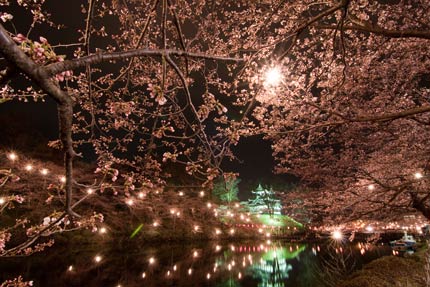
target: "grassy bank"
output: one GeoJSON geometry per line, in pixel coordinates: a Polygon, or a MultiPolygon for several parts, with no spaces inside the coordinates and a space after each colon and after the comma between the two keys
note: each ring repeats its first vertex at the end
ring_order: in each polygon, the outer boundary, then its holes
{"type": "Polygon", "coordinates": [[[360,270],[353,273],[349,278],[339,285],[339,287],[392,287],[396,286],[409,287],[414,287],[429,286],[428,276],[430,276],[429,250],[427,245],[423,244],[415,254],[408,256],[401,257],[397,256],[386,256],[373,261],[365,266],[360,270]]]}

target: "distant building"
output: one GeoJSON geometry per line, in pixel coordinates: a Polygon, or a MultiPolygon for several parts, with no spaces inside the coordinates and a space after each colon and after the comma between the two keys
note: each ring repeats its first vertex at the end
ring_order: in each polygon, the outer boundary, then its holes
{"type": "Polygon", "coordinates": [[[260,214],[279,215],[281,214],[282,206],[280,200],[275,198],[275,194],[272,188],[268,189],[263,188],[260,183],[256,189],[256,190],[252,191],[253,197],[246,202],[242,203],[247,206],[252,213],[260,214]]]}

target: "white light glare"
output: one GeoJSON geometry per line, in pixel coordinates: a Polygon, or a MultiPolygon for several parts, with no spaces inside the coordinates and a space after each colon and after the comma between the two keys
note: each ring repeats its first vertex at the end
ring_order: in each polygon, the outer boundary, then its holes
{"type": "Polygon", "coordinates": [[[375,229],[371,226],[367,226],[366,229],[366,231],[371,232],[375,231],[373,230],[375,229]]]}
{"type": "Polygon", "coordinates": [[[268,86],[275,86],[279,84],[282,80],[282,75],[279,67],[272,67],[268,69],[267,69],[264,76],[265,78],[265,85],[268,86]]]}
{"type": "Polygon", "coordinates": [[[12,152],[7,155],[7,156],[11,161],[15,161],[17,158],[17,157],[16,153],[12,152]]]}
{"type": "Polygon", "coordinates": [[[418,172],[417,171],[414,175],[415,178],[417,179],[421,179],[423,177],[422,173],[418,172]]]}
{"type": "Polygon", "coordinates": [[[342,233],[340,232],[342,231],[336,230],[332,233],[332,238],[336,240],[341,240],[343,237],[342,233]]]}

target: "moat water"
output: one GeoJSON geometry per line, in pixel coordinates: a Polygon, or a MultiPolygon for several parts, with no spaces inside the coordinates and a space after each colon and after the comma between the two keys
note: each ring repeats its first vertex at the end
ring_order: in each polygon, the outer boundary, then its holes
{"type": "Polygon", "coordinates": [[[279,241],[241,241],[237,242],[203,242],[182,244],[174,243],[146,244],[134,242],[119,242],[108,248],[103,244],[80,245],[59,244],[43,252],[24,258],[0,258],[0,282],[20,275],[27,281],[33,281],[33,286],[101,286],[105,287],[150,286],[176,286],[257,287],[322,286],[324,282],[329,282],[338,278],[339,274],[346,275],[359,268],[364,264],[379,257],[391,254],[391,249],[386,246],[358,243],[340,244],[328,241],[324,244],[308,244],[279,241]]]}

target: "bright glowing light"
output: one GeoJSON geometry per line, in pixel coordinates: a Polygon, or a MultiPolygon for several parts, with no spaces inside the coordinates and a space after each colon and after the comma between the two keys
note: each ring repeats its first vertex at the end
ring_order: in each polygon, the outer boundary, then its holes
{"type": "Polygon", "coordinates": [[[107,231],[108,230],[104,227],[100,228],[100,231],[99,231],[101,234],[105,234],[107,231]]]}
{"type": "Polygon", "coordinates": [[[376,189],[375,188],[374,184],[370,184],[369,186],[368,184],[368,190],[372,191],[372,190],[376,189]]]}
{"type": "Polygon", "coordinates": [[[59,180],[60,180],[61,183],[65,183],[66,181],[66,177],[65,176],[61,176],[59,180]]]}
{"type": "Polygon", "coordinates": [[[271,67],[265,71],[264,78],[265,78],[265,82],[264,82],[266,86],[275,86],[281,83],[282,79],[282,76],[281,71],[279,67],[271,67]]]}
{"type": "Polygon", "coordinates": [[[242,275],[240,271],[238,274],[238,279],[241,279],[242,277],[242,275]]]}
{"type": "Polygon", "coordinates": [[[204,191],[200,191],[199,195],[201,196],[199,197],[204,197],[205,193],[204,191]]]}
{"type": "Polygon", "coordinates": [[[94,192],[94,190],[90,188],[88,188],[86,192],[88,193],[86,194],[93,194],[94,192]]]}
{"type": "Polygon", "coordinates": [[[196,251],[193,252],[193,257],[198,257],[198,252],[196,251]]]}
{"type": "Polygon", "coordinates": [[[235,232],[235,230],[234,229],[230,229],[229,233],[230,231],[230,234],[234,234],[235,232]]]}
{"type": "Polygon", "coordinates": [[[208,209],[209,208],[213,207],[212,206],[212,205],[209,201],[207,204],[208,209]]]}
{"type": "Polygon", "coordinates": [[[215,233],[218,235],[221,234],[221,230],[219,229],[215,229],[215,233]]]}
{"type": "Polygon", "coordinates": [[[73,267],[71,264],[68,268],[69,273],[70,272],[73,271],[73,267]]]}
{"type": "Polygon", "coordinates": [[[344,235],[340,232],[342,231],[336,230],[334,232],[333,230],[332,237],[333,239],[338,240],[342,240],[343,236],[344,235]]]}
{"type": "Polygon", "coordinates": [[[28,171],[32,171],[33,170],[33,166],[31,164],[27,164],[25,167],[25,170],[28,171]]]}
{"type": "Polygon", "coordinates": [[[150,258],[149,259],[149,264],[154,264],[155,263],[155,259],[156,258],[152,257],[150,258]]]}
{"type": "Polygon", "coordinates": [[[132,206],[134,203],[133,199],[129,199],[126,201],[127,205],[132,206]]]}
{"type": "Polygon", "coordinates": [[[168,270],[166,274],[166,276],[170,276],[170,270],[168,270]]]}
{"type": "Polygon", "coordinates": [[[156,221],[154,221],[153,224],[154,227],[156,227],[160,224],[156,221]]]}
{"type": "Polygon", "coordinates": [[[142,274],[142,278],[146,278],[146,272],[143,272],[142,274]]]}
{"type": "Polygon", "coordinates": [[[235,203],[235,207],[238,208],[239,206],[239,204],[237,203],[235,203]]]}
{"type": "Polygon", "coordinates": [[[8,154],[7,157],[12,161],[14,161],[18,159],[18,155],[17,157],[16,153],[12,152],[8,154]]]}
{"type": "Polygon", "coordinates": [[[184,192],[180,191],[182,192],[179,192],[179,196],[184,196],[184,192]]]}
{"type": "Polygon", "coordinates": [[[171,214],[175,214],[175,210],[173,209],[171,209],[170,212],[171,214]]]}
{"type": "Polygon", "coordinates": [[[194,227],[194,231],[198,231],[199,230],[199,226],[195,225],[194,227]]]}
{"type": "Polygon", "coordinates": [[[180,217],[181,213],[178,211],[176,214],[177,217],[180,217]]]}
{"type": "Polygon", "coordinates": [[[215,249],[217,250],[215,251],[220,251],[221,250],[221,246],[217,245],[215,249]]]}
{"type": "Polygon", "coordinates": [[[266,233],[266,237],[270,237],[272,235],[270,233],[266,233]]]}
{"type": "Polygon", "coordinates": [[[418,172],[417,171],[414,175],[415,179],[421,179],[423,177],[422,173],[418,172]]]}
{"type": "Polygon", "coordinates": [[[178,270],[177,269],[177,265],[174,265],[173,268],[174,271],[178,270]]]}
{"type": "Polygon", "coordinates": [[[375,229],[371,226],[367,226],[366,229],[366,231],[371,232],[375,231],[373,230],[375,229]]]}
{"type": "Polygon", "coordinates": [[[207,277],[206,275],[207,279],[209,279],[211,278],[211,274],[209,273],[207,273],[207,277]]]}
{"type": "Polygon", "coordinates": [[[258,231],[259,233],[263,233],[263,229],[261,228],[259,228],[258,231]]]}
{"type": "Polygon", "coordinates": [[[49,173],[48,169],[44,168],[39,172],[43,175],[47,175],[49,173]]]}
{"type": "Polygon", "coordinates": [[[143,199],[145,195],[144,194],[143,192],[139,192],[138,197],[141,199],[143,199]]]}
{"type": "Polygon", "coordinates": [[[192,269],[190,267],[188,270],[188,275],[191,275],[192,273],[192,269]]]}
{"type": "Polygon", "coordinates": [[[5,199],[4,198],[0,198],[0,205],[1,205],[5,203],[5,199]]]}
{"type": "Polygon", "coordinates": [[[94,261],[97,263],[101,262],[102,258],[100,255],[98,255],[94,257],[94,261]]]}

